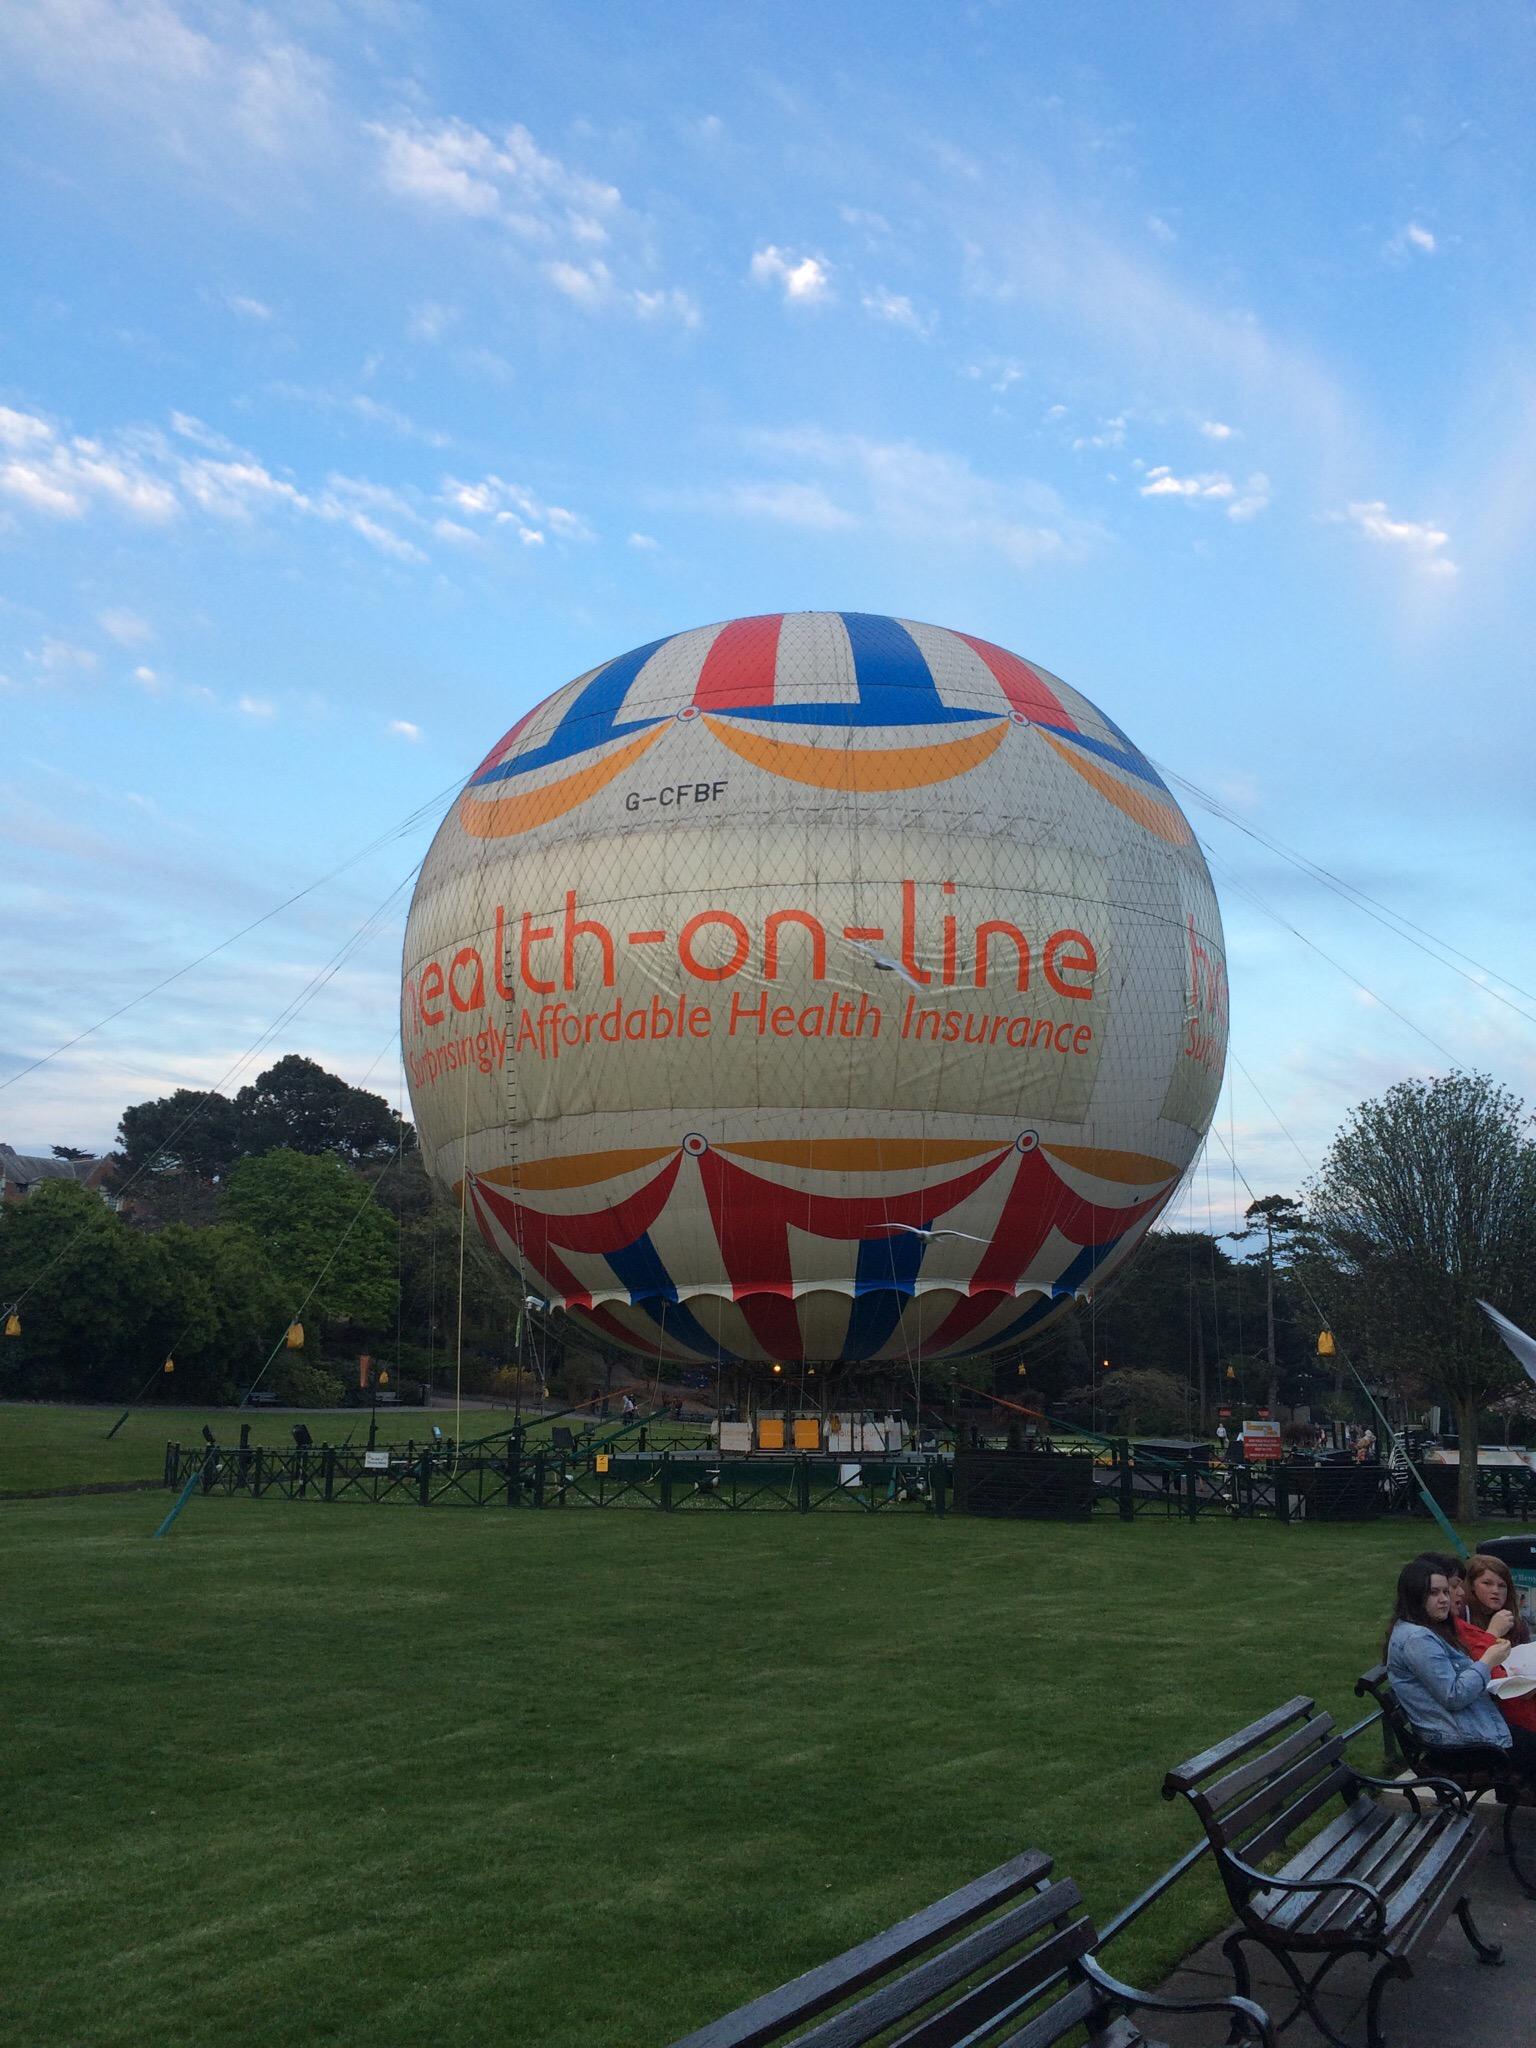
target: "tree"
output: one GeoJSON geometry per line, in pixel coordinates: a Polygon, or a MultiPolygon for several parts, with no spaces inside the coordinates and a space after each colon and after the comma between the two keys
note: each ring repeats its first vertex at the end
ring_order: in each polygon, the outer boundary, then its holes
{"type": "Polygon", "coordinates": [[[165,1260],[157,1241],[130,1229],[92,1193],[73,1181],[45,1181],[27,1200],[6,1206],[0,1217],[0,1309],[21,1299],[22,1337],[0,1342],[0,1382],[8,1393],[47,1398],[125,1399],[143,1380],[168,1340],[173,1307],[165,1260]]]}
{"type": "Polygon", "coordinates": [[[1422,1388],[1441,1388],[1456,1411],[1460,1450],[1458,1514],[1463,1521],[1475,1519],[1479,1414],[1486,1401],[1516,1384],[1519,1373],[1476,1305],[1486,1296],[1522,1323],[1536,1304],[1536,1157],[1524,1104],[1485,1075],[1457,1073],[1429,1081],[1407,1081],[1360,1105],[1335,1139],[1309,1192],[1309,1212],[1321,1239],[1346,1273],[1357,1313],[1390,1350],[1400,1375],[1422,1388]]]}
{"type": "Polygon", "coordinates": [[[1243,1242],[1256,1237],[1263,1238],[1266,1311],[1266,1359],[1268,1367],[1267,1404],[1273,1414],[1279,1402],[1275,1307],[1275,1279],[1277,1264],[1282,1262],[1289,1244],[1305,1226],[1306,1217],[1303,1205],[1288,1196],[1272,1195],[1252,1201],[1245,1211],[1246,1229],[1229,1233],[1232,1242],[1243,1242]]]}
{"type": "Polygon", "coordinates": [[[243,1119],[234,1102],[216,1093],[179,1088],[167,1096],[127,1107],[121,1117],[118,1134],[120,1162],[128,1174],[161,1177],[184,1174],[208,1183],[222,1178],[245,1149],[243,1119]]]}
{"type": "Polygon", "coordinates": [[[240,1090],[234,1102],[242,1122],[242,1151],[251,1155],[281,1149],[316,1155],[331,1152],[353,1163],[392,1154],[414,1140],[414,1133],[381,1096],[353,1087],[308,1058],[292,1053],[258,1076],[255,1083],[240,1090]]]}
{"type": "Polygon", "coordinates": [[[68,1145],[55,1145],[51,1147],[52,1157],[71,1162],[80,1162],[92,1160],[96,1155],[68,1145]]]}
{"type": "Polygon", "coordinates": [[[288,1149],[241,1161],[231,1170],[222,1203],[227,1220],[244,1226],[261,1243],[267,1261],[282,1284],[290,1314],[309,1296],[306,1318],[318,1322],[352,1322],[374,1332],[394,1331],[398,1295],[396,1231],[372,1200],[366,1184],[334,1157],[312,1157],[288,1149]]]}

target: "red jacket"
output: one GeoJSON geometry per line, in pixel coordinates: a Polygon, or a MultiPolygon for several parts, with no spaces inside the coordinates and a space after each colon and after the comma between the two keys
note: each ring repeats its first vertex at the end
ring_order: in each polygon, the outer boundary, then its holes
{"type": "MultiPolygon", "coordinates": [[[[1536,1694],[1528,1694],[1522,1697],[1509,1699],[1495,1698],[1499,1708],[1509,1726],[1536,1733],[1536,1694]]],[[[1491,1633],[1464,1619],[1456,1618],[1455,1625],[1457,1636],[1462,1646],[1472,1658],[1479,1659],[1497,1640],[1491,1633]]],[[[1492,1675],[1498,1677],[1504,1676],[1504,1666],[1495,1666],[1492,1675]]]]}

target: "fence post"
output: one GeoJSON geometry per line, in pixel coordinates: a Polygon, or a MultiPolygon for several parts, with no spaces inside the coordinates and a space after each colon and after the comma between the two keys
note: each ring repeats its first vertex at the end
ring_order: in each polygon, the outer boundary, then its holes
{"type": "Polygon", "coordinates": [[[947,1496],[948,1470],[942,1458],[934,1457],[929,1462],[930,1491],[934,1514],[941,1518],[947,1513],[947,1496]]]}
{"type": "Polygon", "coordinates": [[[509,1446],[506,1467],[506,1504],[510,1507],[519,1507],[522,1502],[522,1464],[520,1444],[515,1438],[509,1446]]]}
{"type": "Polygon", "coordinates": [[[257,1446],[254,1453],[252,1472],[251,1489],[254,1498],[260,1499],[263,1483],[264,1447],[257,1446]]]}
{"type": "Polygon", "coordinates": [[[334,1447],[326,1443],[322,1448],[323,1499],[328,1502],[333,1499],[336,1455],[334,1447]]]}
{"type": "Polygon", "coordinates": [[[432,1451],[427,1447],[420,1455],[418,1470],[418,1503],[422,1506],[428,1505],[430,1496],[429,1492],[433,1460],[432,1451]]]}
{"type": "Polygon", "coordinates": [[[164,1472],[164,1482],[167,1487],[173,1487],[177,1482],[179,1473],[180,1447],[178,1443],[168,1443],[166,1449],[164,1472]]]}
{"type": "Polygon", "coordinates": [[[1276,1463],[1273,1469],[1274,1475],[1274,1500],[1276,1517],[1283,1524],[1290,1524],[1290,1496],[1283,1463],[1276,1463]]]}
{"type": "Polygon", "coordinates": [[[542,1509],[545,1504],[545,1485],[546,1453],[541,1449],[535,1452],[533,1462],[533,1507],[542,1509]]]}
{"type": "Polygon", "coordinates": [[[1116,1456],[1118,1467],[1118,1506],[1119,1518],[1123,1521],[1133,1521],[1135,1516],[1134,1489],[1134,1479],[1129,1438],[1123,1437],[1116,1442],[1116,1456]]]}
{"type": "Polygon", "coordinates": [[[1191,1461],[1186,1468],[1185,1483],[1185,1501],[1187,1517],[1193,1522],[1198,1520],[1198,1468],[1191,1461]]]}
{"type": "Polygon", "coordinates": [[[672,1486],[673,1482],[671,1451],[662,1451],[660,1468],[660,1506],[665,1511],[670,1511],[673,1506],[672,1486]]]}
{"type": "Polygon", "coordinates": [[[809,1466],[805,1457],[802,1453],[796,1460],[795,1480],[796,1506],[800,1513],[809,1513],[811,1507],[809,1466]]]}

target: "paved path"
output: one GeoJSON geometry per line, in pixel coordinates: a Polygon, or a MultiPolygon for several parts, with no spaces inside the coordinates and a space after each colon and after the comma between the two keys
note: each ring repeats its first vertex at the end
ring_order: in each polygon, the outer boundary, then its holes
{"type": "MultiPolygon", "coordinates": [[[[1536,1901],[1523,1896],[1495,1847],[1480,1865],[1473,1888],[1473,1918],[1484,1940],[1503,1944],[1505,1959],[1501,1967],[1481,1965],[1453,1917],[1411,1979],[1390,1981],[1382,2001],[1382,2027],[1389,2048],[1536,2048],[1536,1901]]],[[[1331,2025],[1350,2042],[1364,2048],[1366,2032],[1364,2007],[1372,1968],[1353,1957],[1333,1971],[1318,2000],[1331,2025]]],[[[1161,1989],[1172,1995],[1218,1998],[1234,1988],[1219,1936],[1193,1954],[1161,1989]]],[[[1144,2015],[1153,2035],[1173,2048],[1216,2048],[1225,2036],[1219,2018],[1144,2015]]],[[[1278,2021],[1288,2013],[1294,1998],[1280,1967],[1250,1944],[1247,1950],[1254,1979],[1252,1995],[1278,2021]]],[[[1280,2037],[1284,2048],[1319,2048],[1326,2038],[1303,2016],[1280,2037]]],[[[1527,1843],[1536,1837],[1536,1816],[1522,1813],[1517,1822],[1527,1843]]],[[[1494,1838],[1498,1841],[1500,1816],[1494,1815],[1494,1838]]]]}

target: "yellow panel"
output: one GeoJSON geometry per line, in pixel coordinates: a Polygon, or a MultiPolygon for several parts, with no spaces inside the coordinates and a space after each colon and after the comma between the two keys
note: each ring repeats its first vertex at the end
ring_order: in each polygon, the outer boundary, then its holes
{"type": "Polygon", "coordinates": [[[799,1418],[793,1422],[793,1444],[795,1449],[812,1451],[819,1448],[820,1438],[819,1423],[814,1419],[799,1418]]]}
{"type": "Polygon", "coordinates": [[[606,1453],[597,1453],[595,1459],[595,1469],[598,1474],[607,1474],[610,1468],[610,1455],[606,1453]]]}
{"type": "Polygon", "coordinates": [[[562,817],[599,792],[637,762],[666,728],[659,726],[637,740],[576,773],[531,791],[479,803],[468,791],[460,800],[459,819],[465,830],[480,840],[517,835],[562,817]]]}
{"type": "Polygon", "coordinates": [[[1003,1149],[994,1141],[912,1139],[822,1139],[742,1142],[722,1145],[719,1149],[728,1156],[754,1159],[765,1163],[819,1170],[854,1171],[899,1171],[978,1158],[1003,1149]]]}
{"type": "Polygon", "coordinates": [[[625,1148],[571,1155],[493,1168],[475,1178],[492,1184],[506,1187],[515,1193],[573,1188],[593,1185],[671,1158],[677,1147],[670,1145],[661,1147],[625,1148]]]}
{"type": "Polygon", "coordinates": [[[706,714],[704,725],[717,740],[750,764],[808,786],[841,791],[885,792],[934,785],[967,773],[994,753],[1010,727],[1006,720],[964,739],[921,746],[853,750],[843,746],[815,746],[747,733],[706,714]]]}
{"type": "Polygon", "coordinates": [[[1179,1170],[1173,1163],[1155,1156],[1099,1147],[1048,1144],[1044,1148],[1048,1155],[1071,1167],[1101,1179],[1134,1186],[1151,1186],[1175,1177],[1179,1170]]]}
{"type": "Polygon", "coordinates": [[[784,1420],[778,1417],[761,1417],[758,1423],[758,1440],[759,1448],[767,1450],[779,1450],[785,1447],[784,1420]]]}

